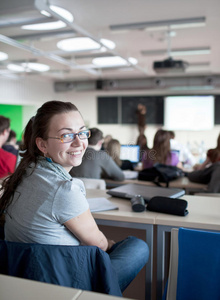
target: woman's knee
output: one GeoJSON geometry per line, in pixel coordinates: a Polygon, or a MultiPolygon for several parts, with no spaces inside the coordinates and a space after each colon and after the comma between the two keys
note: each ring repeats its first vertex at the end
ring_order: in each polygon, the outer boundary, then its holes
{"type": "Polygon", "coordinates": [[[130,244],[133,245],[134,251],[137,251],[139,257],[143,259],[147,262],[149,257],[149,248],[147,243],[143,240],[133,236],[132,236],[127,237],[127,238],[130,244]]]}

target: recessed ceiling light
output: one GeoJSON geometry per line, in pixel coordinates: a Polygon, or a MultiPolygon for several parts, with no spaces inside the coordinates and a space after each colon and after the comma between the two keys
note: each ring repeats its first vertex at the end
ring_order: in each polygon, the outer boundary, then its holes
{"type": "Polygon", "coordinates": [[[21,65],[12,64],[8,64],[7,67],[10,71],[19,72],[24,72],[25,71],[24,67],[20,66],[21,65]]]}
{"type": "Polygon", "coordinates": [[[76,38],[72,38],[63,40],[58,42],[57,45],[58,48],[65,51],[79,51],[92,50],[96,50],[101,48],[101,45],[90,38],[88,37],[80,37],[76,38]]]}
{"type": "Polygon", "coordinates": [[[59,15],[65,19],[70,22],[73,22],[74,18],[72,14],[67,10],[58,6],[52,5],[50,5],[50,9],[55,12],[55,13],[59,15]]]}
{"type": "Polygon", "coordinates": [[[4,52],[0,52],[0,61],[2,61],[8,59],[8,55],[5,53],[4,52]]]}
{"type": "Polygon", "coordinates": [[[41,23],[37,24],[23,25],[21,28],[25,30],[52,30],[66,27],[66,24],[64,22],[60,21],[56,21],[54,22],[41,23]]]}
{"type": "Polygon", "coordinates": [[[24,69],[28,68],[35,71],[44,72],[49,70],[51,68],[47,65],[38,63],[22,63],[22,67],[26,68],[24,69]]]}
{"type": "Polygon", "coordinates": [[[128,62],[126,60],[119,56],[110,56],[108,57],[98,57],[93,59],[92,62],[95,65],[101,67],[107,67],[120,66],[124,66],[128,65],[128,62]]]}
{"type": "Polygon", "coordinates": [[[100,39],[100,41],[103,45],[112,50],[113,49],[114,49],[116,45],[115,44],[113,41],[106,39],[100,39]]]}

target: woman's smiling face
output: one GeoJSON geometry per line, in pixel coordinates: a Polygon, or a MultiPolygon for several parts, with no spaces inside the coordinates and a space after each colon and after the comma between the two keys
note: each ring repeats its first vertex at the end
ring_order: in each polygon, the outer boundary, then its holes
{"type": "MultiPolygon", "coordinates": [[[[78,134],[72,142],[64,143],[59,139],[49,138],[45,141],[44,140],[45,145],[45,149],[44,153],[49,157],[55,162],[59,164],[65,168],[69,172],[72,167],[81,165],[82,158],[88,145],[88,139],[79,140],[78,134]]],[[[86,129],[84,122],[81,115],[78,111],[73,111],[69,112],[55,115],[51,118],[49,126],[48,137],[60,137],[64,134],[73,133],[78,133],[86,129]]]]}

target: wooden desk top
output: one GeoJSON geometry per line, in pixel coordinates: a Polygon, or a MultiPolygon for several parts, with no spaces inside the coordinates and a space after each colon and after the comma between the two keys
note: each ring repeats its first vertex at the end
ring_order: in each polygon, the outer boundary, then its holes
{"type": "MultiPolygon", "coordinates": [[[[207,185],[205,184],[194,183],[190,181],[189,180],[187,177],[182,177],[172,181],[169,183],[169,187],[187,189],[196,189],[205,190],[207,187],[207,185]]],[[[135,179],[129,179],[122,181],[117,181],[106,179],[106,183],[109,188],[114,187],[125,184],[133,183],[138,184],[155,186],[156,185],[152,182],[148,181],[143,181],[135,179]]]]}
{"type": "Polygon", "coordinates": [[[139,213],[136,213],[131,210],[131,206],[130,201],[114,197],[109,196],[106,191],[100,190],[87,190],[87,198],[103,197],[107,198],[119,207],[119,210],[101,212],[93,213],[94,218],[101,219],[109,220],[133,222],[147,224],[163,225],[177,227],[182,227],[203,229],[210,230],[216,230],[220,231],[220,201],[219,197],[203,196],[194,196],[184,195],[182,198],[188,201],[188,206],[189,214],[184,217],[178,216],[147,211],[139,213]]]}

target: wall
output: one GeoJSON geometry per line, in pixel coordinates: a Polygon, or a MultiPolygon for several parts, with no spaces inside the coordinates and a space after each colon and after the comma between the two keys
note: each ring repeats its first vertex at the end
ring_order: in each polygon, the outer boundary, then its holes
{"type": "MultiPolygon", "coordinates": [[[[137,91],[107,91],[96,91],[82,92],[70,91],[63,93],[55,93],[53,87],[52,81],[45,80],[43,76],[36,79],[30,78],[27,76],[19,80],[0,79],[0,103],[9,104],[18,104],[25,105],[26,108],[23,117],[23,126],[29,119],[29,118],[35,114],[37,108],[46,101],[56,99],[56,100],[69,101],[73,102],[81,112],[88,127],[99,127],[105,134],[110,134],[115,138],[119,139],[122,144],[131,143],[135,143],[138,133],[137,126],[133,125],[97,125],[97,103],[96,98],[97,96],[116,95],[144,95],[163,94],[163,91],[143,91],[145,90],[137,91]]],[[[202,142],[203,140],[207,148],[215,147],[217,138],[220,131],[220,125],[219,125],[208,131],[192,131],[188,132],[184,131],[176,131],[176,139],[182,143],[186,144],[189,142],[194,148],[202,142]]],[[[153,137],[158,127],[149,125],[146,130],[149,146],[152,146],[153,137]]]]}

